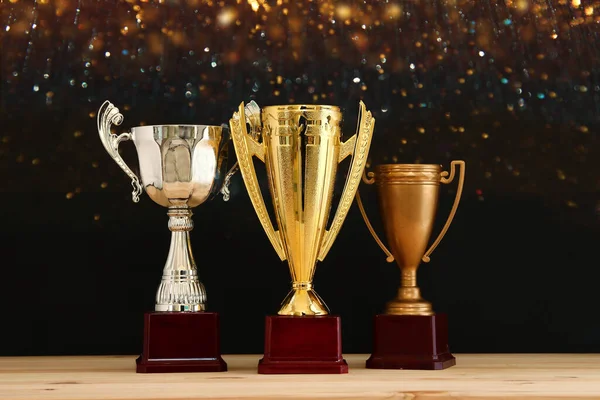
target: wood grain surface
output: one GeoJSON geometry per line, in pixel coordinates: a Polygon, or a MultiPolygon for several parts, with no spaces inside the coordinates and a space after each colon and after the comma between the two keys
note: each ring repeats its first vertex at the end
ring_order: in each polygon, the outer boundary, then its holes
{"type": "Polygon", "coordinates": [[[218,399],[431,399],[600,399],[600,354],[532,354],[456,355],[457,366],[441,371],[368,370],[363,367],[368,355],[345,355],[350,367],[349,375],[257,375],[256,370],[259,355],[224,355],[230,372],[207,373],[135,374],[135,356],[24,357],[0,357],[0,399],[5,400],[91,400],[218,399]]]}

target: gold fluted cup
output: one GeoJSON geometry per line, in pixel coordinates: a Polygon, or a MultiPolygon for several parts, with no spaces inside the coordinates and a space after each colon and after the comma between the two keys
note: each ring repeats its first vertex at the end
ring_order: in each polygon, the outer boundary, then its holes
{"type": "Polygon", "coordinates": [[[233,141],[241,173],[254,208],[271,243],[281,260],[288,260],[292,281],[292,289],[283,302],[278,314],[291,316],[326,315],[330,312],[325,303],[314,290],[312,284],[317,260],[324,260],[341,228],[355,195],[362,176],[370,147],[375,120],[361,101],[358,132],[345,141],[341,140],[342,113],[336,105],[280,105],[263,107],[262,111],[254,101],[245,106],[242,102],[230,121],[233,141]],[[338,207],[329,230],[326,229],[332,202],[333,191],[339,162],[352,155],[350,167],[338,207]],[[265,163],[278,230],[273,227],[260,189],[253,162],[253,156],[265,163]]]}
{"type": "Polygon", "coordinates": [[[431,254],[440,242],[449,228],[459,204],[464,182],[465,166],[464,161],[452,161],[450,172],[442,171],[441,165],[431,164],[385,164],[376,166],[375,171],[363,176],[364,183],[377,185],[380,210],[386,235],[391,251],[382,243],[373,229],[367,217],[359,195],[357,197],[359,208],[372,235],[388,257],[388,262],[396,261],[401,271],[401,284],[396,298],[387,303],[385,313],[397,315],[434,315],[431,304],[422,298],[417,282],[417,270],[421,262],[429,262],[431,254]],[[450,214],[438,237],[428,249],[427,248],[434,224],[438,203],[440,183],[447,184],[453,181],[460,165],[457,193],[450,214]]]}

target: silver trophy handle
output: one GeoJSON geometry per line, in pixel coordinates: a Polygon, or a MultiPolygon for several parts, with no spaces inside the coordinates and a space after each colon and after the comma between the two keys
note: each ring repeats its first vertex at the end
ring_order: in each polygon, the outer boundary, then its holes
{"type": "Polygon", "coordinates": [[[117,164],[131,179],[131,183],[133,187],[132,199],[135,203],[139,202],[139,197],[143,190],[138,178],[127,165],[120,155],[118,150],[119,142],[132,139],[131,133],[123,133],[119,135],[112,134],[110,129],[112,124],[118,126],[123,122],[123,117],[118,108],[108,101],[105,101],[101,106],[98,112],[97,125],[100,139],[106,150],[117,164]]]}
{"type": "Polygon", "coordinates": [[[223,196],[223,201],[228,201],[230,198],[230,191],[229,189],[230,181],[233,176],[239,170],[239,166],[237,161],[233,166],[227,173],[224,179],[224,182],[222,187],[221,188],[220,192],[223,196]]]}
{"type": "Polygon", "coordinates": [[[258,142],[261,142],[261,126],[262,128],[261,119],[261,110],[257,103],[252,100],[244,107],[246,123],[250,124],[250,136],[258,142]]]}
{"type": "MultiPolygon", "coordinates": [[[[250,126],[250,136],[258,142],[261,140],[261,134],[260,128],[261,126],[260,117],[261,109],[255,101],[251,101],[244,107],[245,111],[246,121],[250,126]]],[[[227,173],[224,180],[224,183],[220,191],[223,196],[223,201],[228,201],[230,198],[230,194],[229,187],[231,178],[234,176],[239,169],[239,165],[237,161],[236,162],[227,173]]]]}

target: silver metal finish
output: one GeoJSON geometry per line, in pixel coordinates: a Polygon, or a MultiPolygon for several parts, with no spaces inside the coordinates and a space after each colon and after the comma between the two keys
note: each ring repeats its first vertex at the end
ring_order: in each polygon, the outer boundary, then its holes
{"type": "MultiPolygon", "coordinates": [[[[252,138],[258,141],[260,140],[261,134],[260,129],[261,125],[260,120],[260,108],[256,102],[252,101],[245,106],[246,119],[246,123],[250,125],[250,134],[252,138]]],[[[239,169],[239,165],[237,161],[227,173],[225,177],[223,186],[221,192],[225,201],[228,201],[230,197],[230,193],[228,189],[231,179],[239,169]]]]}
{"type": "Polygon", "coordinates": [[[201,311],[205,309],[206,295],[205,288],[198,278],[197,269],[191,249],[189,234],[193,227],[191,208],[198,206],[217,193],[222,193],[225,201],[229,199],[228,184],[235,167],[230,170],[226,177],[224,172],[229,136],[226,126],[194,125],[161,125],[133,127],[130,133],[123,133],[117,136],[110,131],[111,125],[121,125],[123,117],[115,106],[106,100],[100,108],[98,115],[98,129],[101,141],[109,154],[132,180],[134,202],[138,202],[143,187],[150,198],[158,204],[168,208],[169,221],[168,226],[172,233],[170,247],[161,282],[157,291],[155,311],[201,311]],[[119,142],[132,139],[137,150],[141,180],[136,176],[123,160],[118,151],[119,142]],[[224,180],[224,186],[218,186],[224,180]]]}
{"type": "Polygon", "coordinates": [[[142,192],[142,187],[138,178],[127,165],[121,157],[118,151],[119,142],[132,139],[131,133],[123,133],[119,135],[112,134],[110,130],[111,124],[120,125],[123,120],[123,116],[119,112],[118,108],[114,107],[110,102],[106,101],[101,106],[98,114],[97,125],[101,140],[106,150],[113,159],[132,180],[132,185],[134,189],[132,193],[132,198],[135,203],[139,202],[139,196],[142,192]]]}

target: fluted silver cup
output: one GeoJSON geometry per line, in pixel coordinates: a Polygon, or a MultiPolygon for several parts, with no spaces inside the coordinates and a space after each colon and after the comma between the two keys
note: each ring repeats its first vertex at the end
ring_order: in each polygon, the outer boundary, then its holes
{"type": "Polygon", "coordinates": [[[159,125],[133,127],[131,131],[117,135],[111,133],[111,125],[121,125],[123,117],[118,108],[106,100],[99,109],[97,122],[100,139],[106,150],[113,159],[132,180],[134,202],[138,202],[143,187],[150,198],[160,205],[168,208],[169,221],[168,226],[172,233],[170,248],[156,297],[155,311],[201,311],[205,310],[206,294],[204,286],[199,280],[197,269],[191,249],[189,234],[193,227],[192,213],[191,209],[201,204],[220,191],[225,201],[229,200],[228,182],[231,174],[225,174],[226,157],[229,134],[226,126],[197,125],[159,125]],[[119,142],[132,139],[137,151],[141,181],[127,165],[118,152],[119,142]]]}

